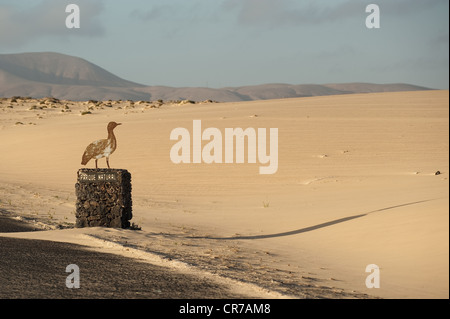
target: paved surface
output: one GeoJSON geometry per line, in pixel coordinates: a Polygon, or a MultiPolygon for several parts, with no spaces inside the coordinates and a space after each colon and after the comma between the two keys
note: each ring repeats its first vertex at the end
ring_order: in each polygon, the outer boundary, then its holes
{"type": "MultiPolygon", "coordinates": [[[[229,292],[226,288],[199,277],[183,274],[158,266],[111,254],[88,251],[85,246],[48,241],[0,237],[0,298],[184,298],[243,298],[243,296],[229,292]],[[70,264],[76,264],[80,270],[80,288],[66,288],[66,279],[72,272],[66,272],[66,267],[70,264]]],[[[1,216],[0,221],[0,232],[22,231],[31,230],[27,224],[1,216]]]]}

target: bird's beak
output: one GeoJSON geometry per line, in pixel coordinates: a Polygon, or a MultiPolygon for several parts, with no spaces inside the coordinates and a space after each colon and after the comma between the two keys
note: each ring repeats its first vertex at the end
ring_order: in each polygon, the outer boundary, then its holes
{"type": "Polygon", "coordinates": [[[115,123],[118,125],[122,125],[122,123],[115,123]]]}

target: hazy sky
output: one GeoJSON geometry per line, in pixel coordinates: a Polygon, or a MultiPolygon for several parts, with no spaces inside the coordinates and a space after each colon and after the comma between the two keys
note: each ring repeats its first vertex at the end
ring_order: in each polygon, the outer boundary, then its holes
{"type": "Polygon", "coordinates": [[[266,83],[316,84],[354,82],[397,83],[401,82],[448,90],[449,64],[449,0],[197,0],[19,0],[0,0],[0,53],[11,53],[52,51],[77,56],[92,62],[125,79],[149,85],[220,87],[250,85],[266,83]],[[78,4],[81,12],[81,29],[69,29],[65,27],[66,6],[71,3],[78,4]],[[373,3],[380,7],[380,29],[366,28],[366,6],[373,3]]]}

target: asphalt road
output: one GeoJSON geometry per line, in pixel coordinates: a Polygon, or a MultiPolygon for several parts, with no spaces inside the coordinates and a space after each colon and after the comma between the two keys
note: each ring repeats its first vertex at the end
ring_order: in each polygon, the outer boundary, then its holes
{"type": "MultiPolygon", "coordinates": [[[[54,299],[79,298],[126,298],[179,299],[204,298],[225,299],[246,298],[244,296],[230,292],[227,288],[205,279],[195,276],[184,274],[155,265],[112,254],[95,252],[87,250],[85,246],[49,241],[0,237],[0,298],[4,299],[15,298],[25,299],[34,298],[50,298],[54,299]],[[79,276],[80,288],[66,288],[66,278],[74,275],[73,271],[66,272],[66,267],[71,264],[79,266],[79,276]]],[[[0,216],[0,232],[25,231],[33,230],[29,226],[19,221],[0,216]]]]}

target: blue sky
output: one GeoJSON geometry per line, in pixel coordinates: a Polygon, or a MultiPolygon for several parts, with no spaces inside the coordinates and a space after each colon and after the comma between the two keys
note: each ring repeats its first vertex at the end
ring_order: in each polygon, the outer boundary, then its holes
{"type": "Polygon", "coordinates": [[[220,87],[250,85],[267,83],[316,84],[354,82],[393,83],[407,83],[448,90],[449,64],[449,2],[445,0],[194,0],[71,0],[0,0],[0,53],[11,53],[52,51],[77,56],[92,62],[125,79],[149,85],[220,87]],[[78,4],[81,12],[81,29],[67,29],[65,6],[71,3],[78,4]],[[365,28],[366,6],[371,3],[379,5],[381,26],[378,30],[365,28]]]}

